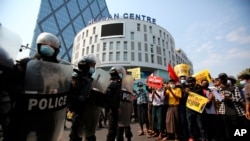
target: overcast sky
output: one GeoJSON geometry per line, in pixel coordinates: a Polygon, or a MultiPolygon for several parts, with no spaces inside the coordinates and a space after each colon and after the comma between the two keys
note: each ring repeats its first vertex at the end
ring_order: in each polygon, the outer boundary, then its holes
{"type": "MultiPolygon", "coordinates": [[[[250,1],[248,0],[106,0],[108,8],[111,14],[117,13],[121,14],[126,13],[134,13],[148,16],[156,19],[156,24],[164,28],[171,33],[175,41],[175,47],[183,50],[191,60],[193,62],[194,72],[197,72],[204,69],[208,69],[213,77],[217,77],[219,73],[224,72],[235,76],[243,70],[250,67],[250,1]]],[[[19,34],[23,40],[23,44],[31,43],[34,28],[40,2],[37,0],[0,0],[0,22],[7,27],[19,34]]]]}

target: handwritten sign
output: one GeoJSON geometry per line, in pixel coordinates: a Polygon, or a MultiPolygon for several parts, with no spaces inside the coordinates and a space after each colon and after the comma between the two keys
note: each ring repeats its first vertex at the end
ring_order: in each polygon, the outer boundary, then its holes
{"type": "Polygon", "coordinates": [[[141,79],[141,71],[139,66],[138,68],[128,69],[127,70],[129,73],[130,71],[132,76],[135,80],[140,79],[141,79]]]}
{"type": "Polygon", "coordinates": [[[199,84],[200,84],[201,80],[206,79],[209,81],[207,82],[211,82],[211,76],[208,70],[207,69],[205,70],[200,71],[193,75],[196,79],[199,84]]]}
{"type": "Polygon", "coordinates": [[[174,70],[176,73],[178,77],[183,76],[190,76],[190,66],[186,64],[179,64],[174,66],[174,70]]]}
{"type": "Polygon", "coordinates": [[[190,109],[200,113],[202,113],[206,105],[206,104],[208,101],[206,97],[204,97],[192,92],[189,92],[189,95],[187,99],[186,106],[190,109]]]}
{"type": "Polygon", "coordinates": [[[147,85],[150,87],[157,88],[161,88],[163,83],[163,78],[156,76],[149,76],[147,80],[147,85]]]}

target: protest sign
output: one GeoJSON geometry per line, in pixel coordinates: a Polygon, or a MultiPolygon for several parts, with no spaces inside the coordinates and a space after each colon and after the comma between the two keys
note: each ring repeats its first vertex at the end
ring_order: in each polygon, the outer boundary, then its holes
{"type": "Polygon", "coordinates": [[[195,77],[197,82],[200,84],[201,82],[201,80],[205,79],[209,81],[207,82],[211,82],[211,76],[208,70],[206,69],[201,71],[200,71],[194,74],[193,77],[195,77]]]}
{"type": "Polygon", "coordinates": [[[190,76],[190,66],[186,64],[179,64],[174,66],[174,70],[179,78],[181,76],[186,76],[186,77],[190,76]]]}
{"type": "Polygon", "coordinates": [[[141,71],[139,66],[138,68],[128,69],[127,70],[129,73],[130,71],[132,76],[135,80],[140,79],[141,79],[141,71]]]}
{"type": "Polygon", "coordinates": [[[158,76],[152,76],[150,75],[147,80],[147,86],[154,88],[161,88],[163,84],[163,78],[162,78],[158,76]]]}
{"type": "Polygon", "coordinates": [[[208,102],[207,98],[195,93],[191,92],[190,91],[187,99],[186,105],[188,108],[200,113],[202,113],[205,107],[207,102],[208,102]]]}

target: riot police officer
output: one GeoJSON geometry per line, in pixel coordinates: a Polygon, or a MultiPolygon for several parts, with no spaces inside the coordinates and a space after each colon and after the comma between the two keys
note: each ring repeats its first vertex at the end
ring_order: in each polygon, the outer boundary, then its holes
{"type": "Polygon", "coordinates": [[[86,141],[95,141],[96,139],[95,133],[97,124],[98,122],[100,111],[101,109],[95,105],[94,100],[90,97],[91,88],[93,80],[91,76],[95,71],[96,59],[91,55],[87,55],[82,58],[78,63],[78,69],[74,69],[75,72],[77,72],[76,84],[74,88],[72,88],[69,100],[69,109],[74,112],[74,116],[73,118],[70,136],[70,141],[82,141],[82,137],[84,136],[86,141]]]}
{"type": "Polygon", "coordinates": [[[8,136],[7,140],[9,141],[20,140],[18,141],[35,140],[40,141],[44,140],[51,141],[59,140],[63,131],[63,125],[64,125],[67,95],[69,91],[70,85],[70,79],[73,68],[69,65],[59,64],[57,58],[61,45],[59,40],[56,36],[52,34],[47,32],[42,32],[37,38],[37,53],[33,58],[29,58],[21,59],[15,68],[17,68],[15,73],[20,75],[15,75],[20,77],[16,77],[16,80],[19,90],[16,95],[12,95],[13,105],[10,115],[10,121],[8,131],[8,136]]]}
{"type": "Polygon", "coordinates": [[[125,74],[126,73],[124,68],[119,66],[117,67],[112,67],[109,72],[110,74],[110,79],[111,81],[108,87],[106,92],[107,100],[107,105],[110,110],[108,115],[109,125],[107,137],[107,141],[115,141],[116,136],[117,136],[118,118],[120,102],[120,97],[122,81],[122,78],[125,74]]]}

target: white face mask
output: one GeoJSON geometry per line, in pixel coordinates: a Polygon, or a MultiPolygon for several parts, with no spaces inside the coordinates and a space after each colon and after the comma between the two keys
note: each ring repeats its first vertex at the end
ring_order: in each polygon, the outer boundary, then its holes
{"type": "Polygon", "coordinates": [[[119,76],[122,80],[123,75],[119,73],[119,76]]]}
{"type": "Polygon", "coordinates": [[[240,80],[240,85],[245,85],[246,84],[246,80],[242,80],[241,82],[240,80]]]}
{"type": "Polygon", "coordinates": [[[186,83],[186,80],[181,80],[182,85],[183,84],[186,83]]]}
{"type": "Polygon", "coordinates": [[[175,84],[170,84],[171,89],[172,88],[175,88],[175,84]]]}

